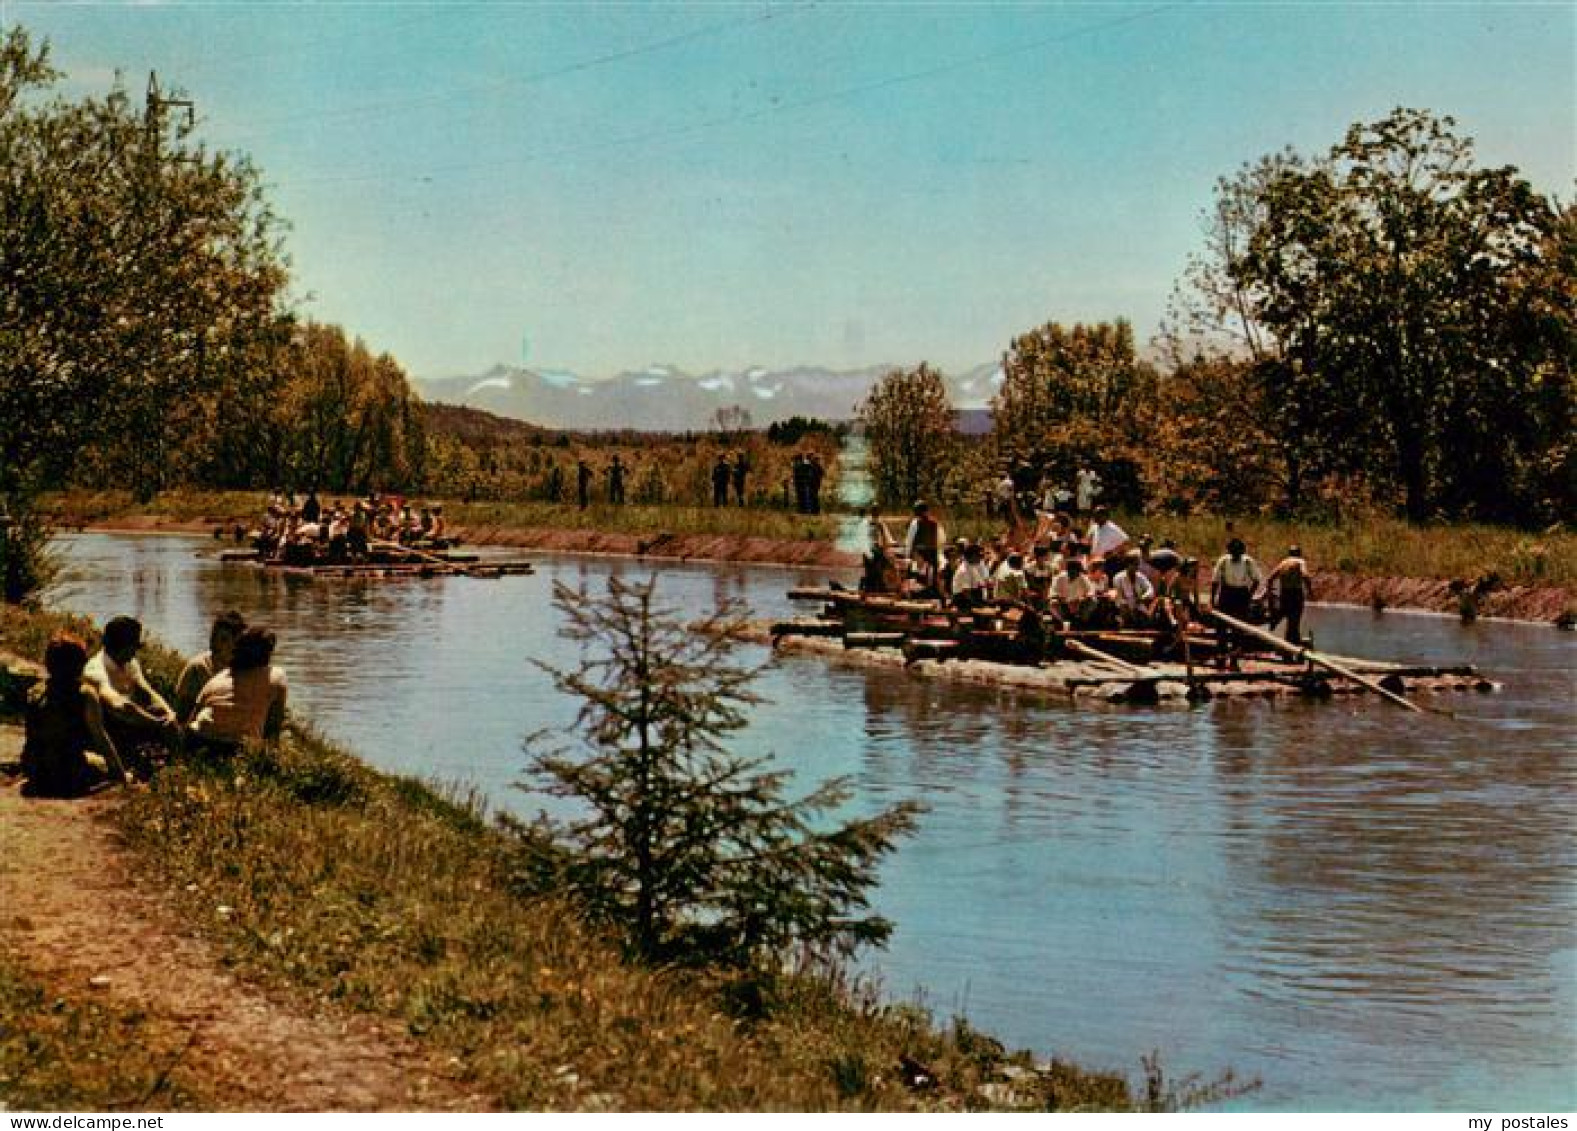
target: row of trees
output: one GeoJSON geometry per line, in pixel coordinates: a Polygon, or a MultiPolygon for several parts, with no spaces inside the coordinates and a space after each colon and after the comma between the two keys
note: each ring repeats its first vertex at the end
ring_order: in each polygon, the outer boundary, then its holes
{"type": "MultiPolygon", "coordinates": [[[[57,74],[19,28],[0,44],[0,497],[22,512],[31,490],[68,481],[131,483],[147,497],[170,481],[228,486],[288,485],[343,492],[416,485],[429,477],[429,457],[456,454],[426,435],[425,417],[399,365],[333,327],[295,320],[287,304],[288,273],[278,231],[251,166],[194,144],[153,85],[140,121],[123,91],[77,104],[42,96],[57,74]]],[[[700,634],[655,602],[655,581],[628,587],[615,579],[605,600],[559,587],[554,595],[570,636],[592,650],[577,670],[551,671],[560,687],[582,699],[578,748],[538,749],[537,784],[585,803],[591,815],[556,827],[543,867],[583,897],[588,913],[624,932],[633,955],[652,962],[760,964],[767,970],[804,948],[828,957],[886,939],[891,924],[865,911],[878,862],[915,822],[912,803],[839,824],[827,817],[848,798],[847,782],[831,781],[798,800],[784,799],[787,773],[726,753],[720,740],[744,725],[753,671],[731,663],[740,610],[723,608],[700,634]]],[[[7,600],[19,599],[36,585],[45,531],[26,520],[16,531],[0,525],[0,576],[7,600]]],[[[752,434],[741,410],[718,420],[729,443],[752,446],[760,466],[787,459],[786,449],[752,434]]],[[[711,468],[698,462],[689,471],[704,486],[711,468]]]]}
{"type": "Polygon", "coordinates": [[[145,498],[172,483],[245,486],[290,484],[348,490],[413,484],[422,478],[426,447],[418,405],[400,366],[332,327],[300,322],[290,310],[282,224],[266,204],[257,172],[243,159],[206,149],[152,81],[140,114],[122,88],[102,98],[69,101],[47,93],[58,75],[22,28],[13,28],[0,44],[0,496],[15,500],[39,487],[70,482],[129,485],[145,498]]]}
{"type": "Polygon", "coordinates": [[[926,367],[889,376],[862,407],[881,496],[890,503],[947,492],[1005,462],[1023,462],[1065,480],[1080,462],[1090,461],[1129,503],[1178,508],[1305,510],[1328,494],[1394,503],[1414,520],[1443,517],[1543,523],[1571,517],[1577,500],[1577,460],[1571,443],[1574,405],[1573,347],[1577,316],[1577,213],[1538,194],[1510,168],[1477,169],[1470,141],[1454,134],[1452,120],[1400,108],[1381,122],[1355,126],[1321,158],[1274,154],[1221,181],[1206,220],[1206,241],[1179,284],[1161,343],[1165,371],[1139,357],[1127,322],[1067,328],[1053,322],[1016,338],[1003,359],[1004,383],[993,404],[994,440],[986,451],[957,450],[941,379],[926,367]]]}

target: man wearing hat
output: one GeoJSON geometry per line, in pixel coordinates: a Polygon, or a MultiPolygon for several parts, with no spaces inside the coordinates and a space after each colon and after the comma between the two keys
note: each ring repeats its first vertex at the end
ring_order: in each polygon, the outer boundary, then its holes
{"type": "Polygon", "coordinates": [[[927,502],[917,501],[914,505],[914,516],[906,531],[905,548],[911,571],[919,578],[925,587],[932,587],[936,585],[939,560],[939,549],[945,537],[942,527],[931,515],[927,502]]]}

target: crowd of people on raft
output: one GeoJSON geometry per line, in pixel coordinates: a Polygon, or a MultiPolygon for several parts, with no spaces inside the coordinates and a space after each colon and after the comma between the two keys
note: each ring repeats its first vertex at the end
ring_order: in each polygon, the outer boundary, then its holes
{"type": "Polygon", "coordinates": [[[30,690],[25,710],[25,733],[22,760],[26,791],[32,796],[77,797],[108,785],[146,780],[173,757],[220,759],[233,756],[244,743],[276,739],[284,726],[288,684],[283,670],[272,663],[277,638],[263,626],[249,626],[237,611],[217,616],[211,628],[208,649],[190,658],[179,675],[172,704],[149,683],[137,658],[142,646],[142,625],[134,618],[119,615],[104,624],[101,648],[90,657],[84,641],[69,632],[57,632],[47,644],[44,657],[45,679],[30,690]]]}
{"type": "MultiPolygon", "coordinates": [[[[1108,507],[1090,502],[1081,481],[1079,501],[1089,501],[1089,524],[1079,532],[1071,510],[1036,508],[1033,522],[1016,523],[1015,533],[993,539],[950,541],[927,502],[917,501],[902,540],[896,539],[876,505],[866,508],[859,534],[864,553],[863,591],[937,602],[963,612],[987,606],[1016,609],[1049,630],[1148,629],[1179,637],[1201,619],[1200,560],[1182,553],[1171,539],[1157,545],[1147,536],[1133,538],[1112,517],[1108,507]]],[[[1309,566],[1296,544],[1268,571],[1249,553],[1243,540],[1233,535],[1214,564],[1208,588],[1208,607],[1243,621],[1268,621],[1272,629],[1285,620],[1287,641],[1302,645],[1304,606],[1312,594],[1309,566]]],[[[1004,492],[1003,517],[1015,516],[1018,503],[1004,492]]]]}
{"type": "Polygon", "coordinates": [[[237,541],[249,538],[264,559],[292,565],[347,564],[366,561],[375,549],[444,549],[452,544],[442,504],[414,505],[402,496],[373,493],[348,503],[338,499],[325,505],[313,490],[299,503],[294,494],[275,493],[255,529],[236,528],[237,541]]]}

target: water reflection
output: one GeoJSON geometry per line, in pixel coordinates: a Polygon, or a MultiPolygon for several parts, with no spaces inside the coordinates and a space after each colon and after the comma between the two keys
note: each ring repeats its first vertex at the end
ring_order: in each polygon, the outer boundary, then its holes
{"type": "MultiPolygon", "coordinates": [[[[896,996],[922,985],[941,1014],[959,1011],[1015,1043],[1129,1070],[1152,1047],[1176,1070],[1234,1067],[1268,1081],[1248,1107],[1572,1108],[1577,1047],[1577,767],[1569,757],[1574,718],[1573,639],[1546,629],[1316,610],[1312,625],[1325,647],[1422,660],[1472,659],[1509,683],[1503,695],[1450,701],[1467,718],[1408,717],[1371,703],[1218,703],[1197,709],[1074,708],[1028,696],[786,656],[767,669],[759,688],[768,700],[737,739],[740,751],[782,758],[803,783],[850,775],[860,811],[911,798],[931,806],[918,833],[886,866],[877,907],[900,925],[890,950],[872,960],[896,996]]],[[[537,576],[486,581],[308,581],[204,562],[183,539],[86,536],[68,544],[75,606],[98,618],[133,611],[176,647],[200,649],[212,614],[231,606],[278,629],[294,702],[372,761],[396,770],[480,785],[500,804],[530,812],[542,799],[516,791],[525,733],[569,724],[575,709],[529,661],[573,662],[550,605],[552,581],[596,590],[608,576],[646,577],[651,566],[614,559],[546,557],[537,576]]],[[[665,565],[662,599],[692,614],[735,596],[774,619],[792,612],[783,591],[819,574],[665,565]]]]}

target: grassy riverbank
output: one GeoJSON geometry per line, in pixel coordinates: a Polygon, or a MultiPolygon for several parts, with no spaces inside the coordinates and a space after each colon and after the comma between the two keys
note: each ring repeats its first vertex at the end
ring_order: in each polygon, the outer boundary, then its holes
{"type": "MultiPolygon", "coordinates": [[[[872,989],[833,975],[654,970],[629,964],[538,879],[544,847],[531,830],[491,819],[477,800],[375,771],[295,724],[277,748],[249,753],[230,766],[176,765],[147,788],[127,794],[115,815],[130,850],[193,931],[206,935],[236,969],[317,1009],[363,1012],[395,1020],[419,1043],[449,1058],[459,1076],[511,1108],[599,1109],[886,1110],[1169,1108],[1209,1098],[1188,1082],[1172,1087],[1151,1067],[1133,1087],[1120,1075],[1059,1063],[1038,1067],[961,1022],[939,1028],[921,1009],[883,1003],[872,989]]],[[[7,953],[0,963],[0,1023],[11,1033],[39,994],[27,987],[26,957],[7,953]]],[[[33,658],[60,617],[7,612],[0,646],[33,658]]],[[[64,1057],[100,1055],[114,1028],[79,1027],[81,1046],[64,1057]]],[[[178,658],[154,647],[143,658],[154,682],[170,682],[178,658]]],[[[79,1107],[89,1100],[56,1093],[36,1101],[79,1107]]]]}
{"type": "MultiPolygon", "coordinates": [[[[1420,526],[1390,517],[1372,516],[1338,525],[1299,524],[1252,515],[1231,522],[1262,562],[1271,563],[1291,544],[1299,543],[1316,571],[1320,600],[1457,611],[1449,582],[1497,578],[1480,603],[1481,614],[1548,621],[1565,612],[1577,612],[1577,535],[1561,526],[1538,534],[1502,527],[1478,525],[1420,526]]],[[[836,544],[842,520],[838,515],[805,516],[775,509],[595,505],[587,509],[542,503],[449,502],[445,505],[452,527],[470,534],[472,542],[530,548],[853,568],[858,559],[836,544]]],[[[261,513],[267,495],[253,492],[167,492],[148,504],[135,504],[129,492],[71,492],[46,497],[45,505],[62,524],[203,531],[223,521],[248,520],[261,513]]],[[[1133,536],[1148,532],[1157,542],[1169,538],[1209,562],[1225,544],[1228,520],[1214,517],[1116,516],[1133,536]]],[[[980,515],[943,516],[951,535],[994,536],[1000,528],[980,515]]],[[[888,519],[895,534],[902,534],[903,515],[888,519]]]]}

